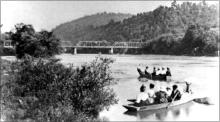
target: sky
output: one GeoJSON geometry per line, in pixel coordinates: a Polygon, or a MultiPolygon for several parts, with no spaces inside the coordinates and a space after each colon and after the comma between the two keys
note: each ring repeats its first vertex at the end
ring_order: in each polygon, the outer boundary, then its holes
{"type": "MultiPolygon", "coordinates": [[[[104,12],[125,13],[136,14],[138,13],[151,11],[161,5],[166,6],[170,6],[173,1],[1,1],[1,24],[3,24],[2,29],[1,27],[1,32],[5,32],[9,31],[13,29],[15,24],[19,23],[32,24],[37,32],[44,29],[49,31],[54,28],[60,24],[88,15],[104,12]]],[[[210,3],[212,4],[218,1],[211,1],[213,2],[208,1],[208,5],[210,3]]],[[[177,5],[178,4],[184,1],[177,1],[177,5]]]]}

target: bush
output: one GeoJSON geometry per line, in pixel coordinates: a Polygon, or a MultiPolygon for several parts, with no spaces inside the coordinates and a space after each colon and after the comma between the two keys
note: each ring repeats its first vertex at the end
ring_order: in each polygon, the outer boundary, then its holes
{"type": "Polygon", "coordinates": [[[15,32],[10,32],[10,37],[12,41],[12,44],[15,45],[16,53],[17,58],[21,58],[26,54],[30,55],[34,57],[51,57],[56,54],[58,54],[61,52],[60,41],[60,40],[56,38],[52,32],[43,31],[39,32],[35,32],[35,31],[32,25],[26,25],[22,23],[15,25],[15,32]]]}
{"type": "Polygon", "coordinates": [[[77,68],[67,67],[61,64],[58,59],[35,59],[29,56],[25,56],[24,60],[11,64],[10,80],[5,84],[1,86],[3,93],[3,101],[1,101],[5,107],[5,110],[15,112],[8,112],[12,114],[7,117],[11,120],[20,119],[25,119],[29,118],[34,120],[45,121],[47,120],[52,121],[70,121],[95,121],[100,111],[104,109],[117,102],[116,96],[112,89],[108,86],[115,83],[110,71],[110,64],[114,61],[107,58],[97,57],[94,61],[90,63],[77,68]]]}

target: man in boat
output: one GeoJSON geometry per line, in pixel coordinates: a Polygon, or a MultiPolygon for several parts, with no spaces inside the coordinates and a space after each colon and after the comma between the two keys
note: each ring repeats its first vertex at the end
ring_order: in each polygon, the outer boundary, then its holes
{"type": "Polygon", "coordinates": [[[161,76],[163,80],[166,80],[166,72],[164,67],[162,67],[161,76]]]}
{"type": "Polygon", "coordinates": [[[150,75],[149,71],[148,70],[148,66],[146,66],[145,71],[145,75],[150,75]]]}
{"type": "Polygon", "coordinates": [[[139,67],[138,69],[137,67],[137,70],[140,76],[144,76],[144,74],[139,67]]]}
{"type": "Polygon", "coordinates": [[[135,105],[140,106],[141,106],[145,105],[149,103],[148,100],[148,95],[145,91],[146,89],[145,85],[142,85],[140,88],[140,92],[137,96],[136,102],[135,105]]]}
{"type": "Polygon", "coordinates": [[[181,96],[181,92],[178,90],[178,86],[177,85],[173,85],[173,89],[170,96],[168,100],[169,102],[173,101],[180,100],[182,95],[181,96]]]}
{"type": "Polygon", "coordinates": [[[170,68],[167,67],[166,76],[166,81],[171,81],[171,73],[170,68]]]}
{"type": "Polygon", "coordinates": [[[149,88],[151,88],[147,91],[148,97],[148,101],[150,104],[154,103],[154,100],[156,96],[155,97],[155,93],[154,89],[155,85],[151,83],[150,82],[149,88]]]}
{"type": "Polygon", "coordinates": [[[170,68],[167,67],[166,76],[171,76],[171,73],[170,68]]]}
{"type": "Polygon", "coordinates": [[[186,81],[185,80],[186,86],[185,92],[188,93],[192,93],[191,87],[191,83],[190,83],[186,81]]]}
{"type": "Polygon", "coordinates": [[[153,68],[152,77],[155,76],[156,76],[156,68],[155,67],[153,68]]]}

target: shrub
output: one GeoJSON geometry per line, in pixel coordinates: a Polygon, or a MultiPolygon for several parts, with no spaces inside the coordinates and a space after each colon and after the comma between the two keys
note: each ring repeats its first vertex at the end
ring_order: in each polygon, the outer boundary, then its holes
{"type": "Polygon", "coordinates": [[[43,31],[39,32],[35,32],[35,31],[32,25],[26,25],[22,23],[15,25],[15,32],[10,32],[10,37],[12,41],[12,44],[15,45],[16,53],[17,58],[21,58],[26,54],[30,55],[34,57],[51,57],[56,54],[59,54],[61,51],[60,43],[58,38],[56,38],[52,32],[43,31]]]}
{"type": "Polygon", "coordinates": [[[12,120],[17,119],[24,119],[29,118],[34,120],[45,121],[47,120],[52,121],[70,121],[91,121],[95,120],[99,113],[99,112],[113,104],[117,102],[116,96],[112,89],[108,86],[115,83],[110,71],[110,64],[113,63],[113,60],[108,58],[97,57],[94,61],[90,63],[74,69],[74,68],[70,66],[68,67],[61,64],[58,59],[41,59],[43,58],[36,59],[29,56],[25,56],[23,60],[15,62],[11,65],[10,80],[5,84],[1,86],[4,93],[3,97],[2,102],[6,109],[9,109],[15,112],[8,112],[13,114],[7,117],[12,120]],[[23,111],[19,113],[17,110],[23,111]],[[17,114],[23,113],[23,114],[19,115],[17,114]]]}

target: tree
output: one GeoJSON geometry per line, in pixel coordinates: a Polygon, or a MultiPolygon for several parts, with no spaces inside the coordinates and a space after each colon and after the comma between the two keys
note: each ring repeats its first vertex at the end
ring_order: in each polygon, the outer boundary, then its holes
{"type": "Polygon", "coordinates": [[[53,34],[53,32],[49,32],[45,30],[42,31],[38,33],[38,38],[43,48],[44,46],[45,50],[44,48],[45,56],[52,56],[56,54],[59,54],[60,53],[62,49],[60,45],[60,40],[54,36],[56,35],[53,34]]]}
{"type": "Polygon", "coordinates": [[[32,25],[26,25],[22,23],[15,25],[15,32],[10,32],[10,36],[12,41],[12,44],[15,45],[16,55],[18,58],[22,58],[25,54],[28,54],[35,57],[50,57],[56,54],[60,53],[61,49],[59,45],[59,39],[56,38],[52,33],[52,32],[43,31],[38,33],[36,32],[35,31],[32,25]]]}
{"type": "Polygon", "coordinates": [[[7,83],[1,86],[3,94],[2,98],[4,107],[5,108],[10,110],[8,118],[11,118],[8,120],[24,119],[31,118],[29,119],[40,121],[83,121],[90,121],[96,119],[100,111],[104,109],[117,102],[115,94],[109,86],[114,83],[113,77],[111,76],[110,67],[109,65],[114,61],[107,58],[97,57],[94,61],[89,64],[86,64],[81,67],[75,68],[71,67],[67,67],[63,65],[56,59],[41,59],[43,58],[36,59],[29,56],[25,56],[20,62],[16,62],[11,64],[11,68],[9,73],[10,79],[7,83]],[[23,113],[22,116],[18,114],[23,113]]]}
{"type": "Polygon", "coordinates": [[[182,52],[183,54],[192,55],[214,55],[217,50],[218,46],[217,48],[218,43],[217,45],[219,39],[218,38],[218,34],[211,31],[207,27],[202,25],[197,24],[195,25],[191,25],[187,30],[184,37],[181,42],[181,46],[182,52]]]}

